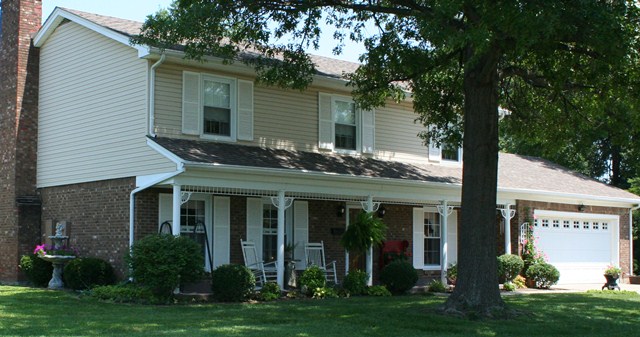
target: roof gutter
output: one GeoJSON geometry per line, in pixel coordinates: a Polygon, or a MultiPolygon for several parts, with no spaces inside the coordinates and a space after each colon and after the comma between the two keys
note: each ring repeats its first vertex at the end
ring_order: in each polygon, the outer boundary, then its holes
{"type": "Polygon", "coordinates": [[[148,108],[149,125],[148,134],[152,137],[156,137],[155,130],[155,91],[156,69],[166,60],[166,54],[162,52],[160,59],[153,64],[150,69],[149,97],[148,108]]]}

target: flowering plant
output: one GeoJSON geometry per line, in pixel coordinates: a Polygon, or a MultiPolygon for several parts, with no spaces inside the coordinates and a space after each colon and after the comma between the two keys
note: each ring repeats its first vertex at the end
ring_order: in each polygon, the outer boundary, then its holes
{"type": "Polygon", "coordinates": [[[78,252],[74,248],[64,245],[58,248],[52,246],[47,244],[36,245],[36,247],[34,250],[34,254],[38,256],[50,255],[67,256],[76,256],[78,252]]]}
{"type": "Polygon", "coordinates": [[[608,265],[606,269],[605,270],[604,274],[610,276],[617,277],[621,275],[622,273],[622,269],[616,266],[612,265],[608,265]]]}

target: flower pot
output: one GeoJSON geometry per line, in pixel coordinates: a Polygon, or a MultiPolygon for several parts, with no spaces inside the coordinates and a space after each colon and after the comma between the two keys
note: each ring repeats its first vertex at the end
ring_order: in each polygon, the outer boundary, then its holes
{"type": "Polygon", "coordinates": [[[603,289],[608,288],[606,289],[612,290],[616,289],[620,290],[619,286],[618,286],[617,282],[619,278],[619,275],[609,275],[605,274],[604,276],[606,280],[605,286],[604,284],[602,288],[603,289]]]}

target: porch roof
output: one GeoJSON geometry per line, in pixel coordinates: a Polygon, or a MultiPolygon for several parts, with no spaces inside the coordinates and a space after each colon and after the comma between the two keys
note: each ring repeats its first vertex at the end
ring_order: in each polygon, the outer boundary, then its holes
{"type": "MultiPolygon", "coordinates": [[[[407,181],[439,183],[450,185],[462,185],[462,168],[458,166],[451,166],[432,164],[415,164],[346,155],[266,148],[227,143],[158,137],[149,139],[179,158],[186,164],[223,165],[257,168],[289,170],[293,172],[316,172],[347,176],[402,180],[407,181]]],[[[501,153],[499,159],[498,192],[515,192],[557,195],[568,195],[603,198],[636,203],[640,202],[639,196],[605,184],[549,161],[539,158],[501,153]]]]}

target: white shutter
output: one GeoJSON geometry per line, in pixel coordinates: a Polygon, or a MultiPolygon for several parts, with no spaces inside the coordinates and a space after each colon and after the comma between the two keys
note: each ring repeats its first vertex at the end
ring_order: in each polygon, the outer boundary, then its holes
{"type": "Polygon", "coordinates": [[[296,270],[306,270],[304,245],[308,242],[309,227],[308,218],[308,201],[294,201],[294,236],[295,242],[294,259],[300,261],[296,263],[296,270]]]}
{"type": "Polygon", "coordinates": [[[375,114],[373,110],[361,110],[362,120],[362,153],[369,154],[373,154],[375,145],[375,114]]]}
{"type": "Polygon", "coordinates": [[[457,220],[457,211],[454,210],[447,218],[447,232],[448,250],[447,248],[448,263],[452,264],[457,262],[457,229],[458,225],[457,220]]]}
{"type": "Polygon", "coordinates": [[[413,252],[412,252],[414,268],[419,269],[424,269],[424,208],[414,208],[413,211],[413,252]]]}
{"type": "Polygon", "coordinates": [[[238,91],[238,105],[237,103],[238,111],[238,129],[237,138],[240,140],[244,140],[253,141],[253,121],[254,109],[253,82],[249,81],[239,80],[237,81],[238,91]]]}
{"type": "Polygon", "coordinates": [[[262,252],[263,230],[262,222],[263,222],[262,214],[263,210],[263,204],[262,199],[258,198],[247,198],[247,216],[246,220],[247,236],[246,241],[252,241],[255,243],[258,256],[259,259],[262,260],[262,252]]]}
{"type": "Polygon", "coordinates": [[[318,103],[319,109],[319,149],[332,150],[334,149],[334,131],[333,113],[331,95],[323,93],[319,93],[318,103]]]}
{"type": "MultiPolygon", "coordinates": [[[[434,162],[440,162],[441,160],[441,147],[436,145],[432,140],[429,140],[428,152],[429,150],[428,157],[429,161],[434,162]]],[[[429,127],[430,130],[434,129],[434,125],[429,127]]]]}
{"type": "Polygon", "coordinates": [[[159,196],[159,201],[158,224],[158,231],[160,228],[160,226],[163,222],[168,221],[172,224],[172,216],[173,212],[172,205],[173,195],[169,194],[161,193],[159,196]]]}
{"type": "Polygon", "coordinates": [[[184,71],[183,74],[182,111],[182,132],[186,134],[200,135],[201,106],[200,91],[201,93],[200,84],[200,74],[198,73],[184,71]]]}
{"type": "Polygon", "coordinates": [[[213,204],[214,211],[213,214],[213,269],[214,269],[221,265],[230,263],[230,197],[214,197],[213,204]]]}

